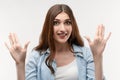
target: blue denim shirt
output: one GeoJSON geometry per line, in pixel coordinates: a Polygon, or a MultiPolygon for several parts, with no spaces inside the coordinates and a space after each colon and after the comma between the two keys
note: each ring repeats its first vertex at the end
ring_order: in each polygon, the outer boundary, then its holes
{"type": "MultiPolygon", "coordinates": [[[[24,80],[55,80],[55,78],[53,74],[51,74],[51,72],[47,66],[46,67],[45,61],[48,56],[50,52],[48,48],[47,50],[43,52],[40,55],[40,52],[34,50],[30,55],[26,65],[26,70],[25,68],[26,72],[25,70],[26,74],[26,79],[24,80]]],[[[93,59],[93,57],[90,49],[85,47],[81,47],[79,46],[73,45],[73,48],[74,54],[76,58],[77,62],[78,72],[79,80],[95,80],[95,69],[93,59]]],[[[56,71],[57,66],[54,60],[52,64],[52,65],[55,71],[56,71]]]]}

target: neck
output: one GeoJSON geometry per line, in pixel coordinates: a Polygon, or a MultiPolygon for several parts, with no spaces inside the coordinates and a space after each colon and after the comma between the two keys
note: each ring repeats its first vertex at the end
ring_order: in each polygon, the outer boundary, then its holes
{"type": "Polygon", "coordinates": [[[69,51],[68,43],[64,43],[66,44],[57,44],[55,45],[56,51],[54,52],[58,53],[65,52],[69,51]]]}

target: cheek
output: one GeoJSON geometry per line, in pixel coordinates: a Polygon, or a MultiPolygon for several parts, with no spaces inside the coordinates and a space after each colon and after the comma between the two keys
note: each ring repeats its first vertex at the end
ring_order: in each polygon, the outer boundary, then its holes
{"type": "Polygon", "coordinates": [[[57,30],[54,26],[53,30],[53,34],[54,36],[57,30]]]}
{"type": "Polygon", "coordinates": [[[69,33],[72,33],[72,27],[69,28],[69,33]]]}
{"type": "Polygon", "coordinates": [[[56,28],[58,27],[54,27],[53,30],[53,38],[55,39],[57,34],[56,34],[58,29],[56,28]]]}

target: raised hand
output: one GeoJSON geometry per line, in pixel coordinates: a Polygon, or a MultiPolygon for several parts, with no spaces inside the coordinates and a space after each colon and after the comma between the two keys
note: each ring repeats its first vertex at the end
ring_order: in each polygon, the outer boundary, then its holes
{"type": "Polygon", "coordinates": [[[5,44],[9,51],[14,60],[15,60],[16,64],[23,63],[25,63],[26,54],[28,45],[29,45],[29,42],[25,43],[24,47],[22,47],[20,43],[16,34],[14,33],[10,33],[9,35],[10,47],[7,42],[6,44],[5,42],[5,44]]]}
{"type": "Polygon", "coordinates": [[[95,37],[93,41],[91,41],[89,37],[84,37],[87,39],[90,46],[91,50],[93,54],[94,61],[95,65],[95,74],[96,80],[103,80],[103,75],[102,62],[102,55],[105,48],[107,42],[111,34],[110,32],[109,35],[105,38],[104,39],[104,34],[105,30],[104,26],[102,24],[98,26],[95,37]]]}
{"type": "Polygon", "coordinates": [[[105,28],[102,24],[98,26],[94,40],[92,42],[91,39],[89,37],[85,37],[88,41],[89,44],[94,57],[99,56],[99,57],[103,55],[102,54],[105,48],[107,42],[111,34],[110,32],[106,38],[104,38],[105,28]]]}

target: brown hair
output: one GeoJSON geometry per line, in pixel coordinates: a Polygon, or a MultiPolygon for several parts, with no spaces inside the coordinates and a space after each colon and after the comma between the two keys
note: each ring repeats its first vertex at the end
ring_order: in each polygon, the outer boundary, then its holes
{"type": "Polygon", "coordinates": [[[54,74],[54,70],[52,66],[52,62],[54,58],[55,54],[54,51],[55,53],[55,46],[53,36],[53,26],[55,25],[53,25],[55,17],[59,14],[59,13],[64,12],[70,17],[72,25],[72,32],[70,38],[68,39],[69,49],[71,49],[72,45],[73,44],[81,46],[85,46],[84,45],[83,41],[80,35],[79,36],[79,32],[77,24],[72,11],[68,5],[62,4],[57,4],[53,6],[49,9],[47,14],[45,20],[43,27],[43,29],[41,35],[39,39],[39,43],[35,48],[35,50],[42,51],[44,51],[48,49],[49,47],[50,51],[50,54],[47,58],[45,62],[46,64],[53,74],[54,74]]]}

